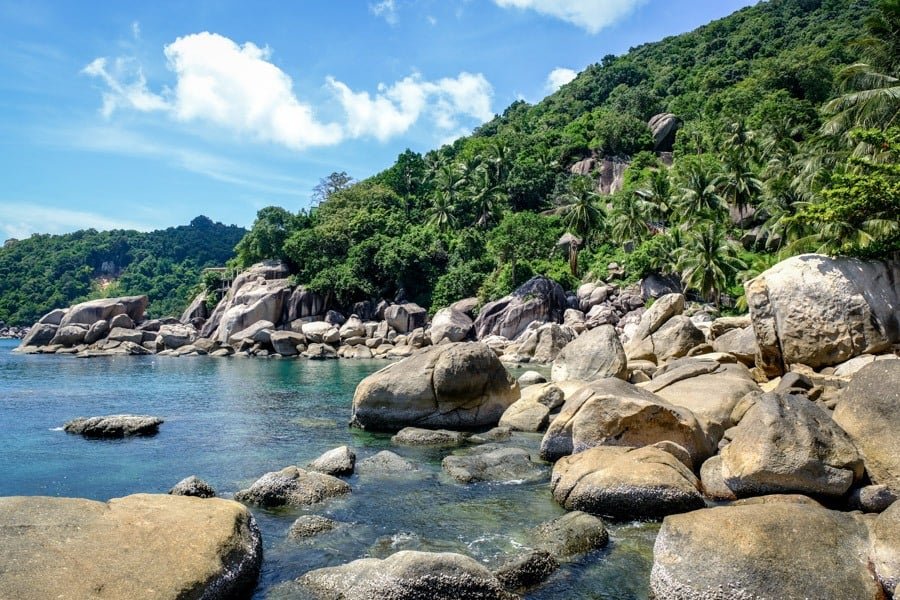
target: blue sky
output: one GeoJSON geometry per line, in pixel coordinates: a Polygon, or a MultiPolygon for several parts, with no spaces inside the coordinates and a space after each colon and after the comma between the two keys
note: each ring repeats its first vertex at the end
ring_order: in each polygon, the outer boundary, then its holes
{"type": "Polygon", "coordinates": [[[754,2],[735,0],[366,0],[275,2],[196,1],[192,2],[39,2],[0,0],[0,175],[0,240],[40,232],[59,233],[88,227],[152,229],[183,224],[201,213],[224,223],[250,226],[258,208],[273,204],[296,210],[308,206],[311,189],[321,177],[339,170],[361,179],[385,168],[407,147],[422,153],[467,132],[520,97],[534,103],[605,54],[621,54],[633,46],[692,29],[754,2]]]}

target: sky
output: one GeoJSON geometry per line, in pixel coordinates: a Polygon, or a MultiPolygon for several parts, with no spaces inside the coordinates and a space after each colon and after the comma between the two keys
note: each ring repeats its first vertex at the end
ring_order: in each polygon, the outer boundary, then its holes
{"type": "Polygon", "coordinates": [[[185,224],[200,213],[223,223],[250,226],[258,209],[274,204],[295,211],[309,207],[312,188],[326,175],[341,170],[360,180],[386,168],[407,148],[423,153],[468,133],[518,99],[535,103],[608,54],[621,54],[634,46],[690,30],[755,2],[736,0],[304,0],[298,2],[207,0],[176,2],[0,0],[0,240],[88,228],[149,230],[185,224]]]}

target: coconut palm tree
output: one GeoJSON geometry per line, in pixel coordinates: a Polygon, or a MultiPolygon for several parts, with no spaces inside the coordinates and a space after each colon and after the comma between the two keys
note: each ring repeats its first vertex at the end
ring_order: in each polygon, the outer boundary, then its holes
{"type": "Polygon", "coordinates": [[[593,180],[587,176],[576,176],[571,179],[566,191],[557,199],[562,205],[556,213],[561,215],[564,223],[568,230],[575,234],[588,244],[590,239],[599,235],[604,225],[604,211],[599,202],[601,196],[595,191],[593,180]]]}
{"type": "Polygon", "coordinates": [[[736,244],[726,238],[723,229],[717,222],[706,221],[697,225],[687,234],[683,244],[678,253],[677,265],[681,273],[682,283],[688,288],[696,290],[704,297],[719,307],[722,291],[726,288],[729,278],[747,267],[738,257],[736,244]]]}
{"type": "Polygon", "coordinates": [[[721,220],[727,210],[726,202],[718,192],[722,179],[710,166],[699,162],[693,162],[688,167],[680,187],[680,192],[677,202],[678,208],[681,212],[681,221],[689,224],[705,219],[721,220]]]}
{"type": "Polygon", "coordinates": [[[649,205],[636,193],[634,194],[619,194],[614,197],[611,210],[608,216],[610,234],[615,241],[620,244],[631,242],[638,243],[644,239],[650,231],[647,222],[647,209],[649,205]]]}
{"type": "Polygon", "coordinates": [[[742,229],[745,211],[761,193],[763,188],[762,183],[749,168],[748,161],[744,160],[737,154],[731,154],[726,160],[725,169],[721,176],[722,192],[738,210],[742,229]]]}
{"type": "Polygon", "coordinates": [[[647,210],[647,216],[661,225],[665,224],[669,214],[672,195],[672,189],[668,171],[662,169],[658,169],[651,172],[645,186],[635,192],[646,204],[647,210]]]}
{"type": "Polygon", "coordinates": [[[486,166],[481,167],[474,174],[466,190],[475,207],[477,218],[474,224],[479,227],[486,228],[496,221],[506,200],[506,195],[500,186],[494,180],[486,166]]]}

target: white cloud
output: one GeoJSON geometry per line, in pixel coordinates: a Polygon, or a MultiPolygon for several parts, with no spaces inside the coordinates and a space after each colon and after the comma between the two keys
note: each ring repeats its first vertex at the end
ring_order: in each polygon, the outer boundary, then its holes
{"type": "Polygon", "coordinates": [[[381,83],[374,97],[367,92],[353,92],[347,85],[329,77],[328,84],[334,91],[347,115],[346,131],[349,137],[372,136],[383,141],[405,132],[426,113],[439,129],[446,130],[459,128],[459,117],[469,117],[483,122],[494,116],[490,108],[493,91],[490,84],[483,75],[463,72],[457,78],[444,78],[435,82],[425,81],[417,74],[409,76],[389,87],[381,83]]]}
{"type": "Polygon", "coordinates": [[[545,83],[545,87],[548,92],[554,92],[564,85],[570,82],[576,78],[577,72],[568,68],[559,67],[552,70],[549,74],[545,83]]]}
{"type": "Polygon", "coordinates": [[[121,229],[133,229],[144,231],[153,229],[151,225],[124,220],[116,219],[97,214],[49,206],[43,206],[27,202],[0,202],[0,237],[23,239],[34,233],[60,233],[89,228],[100,230],[121,229]]]}
{"type": "Polygon", "coordinates": [[[388,24],[395,25],[398,21],[398,14],[395,0],[382,0],[374,4],[370,4],[369,9],[374,15],[383,17],[388,24]]]}
{"type": "Polygon", "coordinates": [[[427,15],[426,18],[427,22],[432,26],[436,26],[438,22],[437,18],[431,15],[427,15]]]}
{"type": "Polygon", "coordinates": [[[531,10],[560,19],[573,24],[593,34],[625,17],[638,6],[648,0],[493,0],[497,5],[504,8],[516,8],[526,10],[531,10]]]}
{"type": "Polygon", "coordinates": [[[132,36],[136,40],[140,40],[141,36],[141,30],[140,23],[136,20],[131,23],[132,36]]]}
{"type": "Polygon", "coordinates": [[[482,74],[461,73],[456,77],[427,82],[416,73],[390,85],[380,84],[375,94],[354,90],[332,76],[325,83],[347,115],[342,123],[319,121],[311,105],[301,102],[294,93],[292,78],[270,61],[270,50],[248,42],[240,45],[221,35],[205,32],[179,38],[164,48],[169,68],[177,77],[174,86],[156,94],[150,90],[139,65],[129,59],[117,59],[111,66],[106,58],[95,59],[82,72],[103,80],[108,88],[103,95],[102,113],[109,118],[116,110],[129,109],[141,112],[164,111],[179,123],[204,122],[263,141],[273,142],[296,150],[337,144],[349,138],[372,137],[384,141],[409,130],[423,115],[427,115],[442,131],[457,128],[461,119],[487,120],[491,118],[492,86],[482,74]]]}

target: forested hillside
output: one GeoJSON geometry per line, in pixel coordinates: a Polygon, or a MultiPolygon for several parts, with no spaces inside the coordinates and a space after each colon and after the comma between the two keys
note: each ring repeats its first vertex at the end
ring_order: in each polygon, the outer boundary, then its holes
{"type": "Polygon", "coordinates": [[[99,232],[92,229],[64,235],[35,235],[23,240],[8,241],[0,250],[0,320],[10,324],[30,324],[53,308],[64,307],[85,299],[107,296],[146,294],[150,297],[149,312],[154,315],[179,314],[195,291],[203,268],[223,265],[234,253],[234,246],[247,233],[244,228],[216,223],[201,215],[187,225],[147,233],[121,230],[99,232]]]}
{"type": "Polygon", "coordinates": [[[342,173],[323,180],[323,202],[307,213],[271,207],[260,212],[254,227],[238,247],[238,261],[245,265],[263,258],[281,258],[293,264],[299,280],[341,305],[365,298],[405,296],[433,309],[466,296],[498,297],[535,274],[549,275],[572,289],[584,278],[605,276],[609,262],[624,265],[626,281],[654,271],[677,275],[688,289],[713,302],[740,302],[743,281],[787,254],[810,250],[883,257],[900,249],[898,76],[899,0],[773,0],[745,9],[692,32],[635,48],[621,57],[606,56],[537,106],[518,101],[473,134],[423,156],[407,150],[384,172],[352,185],[342,173]],[[599,195],[597,166],[605,156],[629,163],[620,189],[611,195],[599,195]],[[656,153],[648,118],[670,112],[678,128],[671,154],[656,153]],[[582,241],[577,248],[556,244],[566,231],[582,241]],[[599,160],[580,163],[596,170],[575,175],[571,166],[591,156],[599,160]]]}

